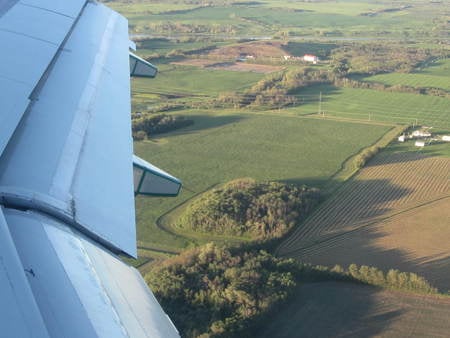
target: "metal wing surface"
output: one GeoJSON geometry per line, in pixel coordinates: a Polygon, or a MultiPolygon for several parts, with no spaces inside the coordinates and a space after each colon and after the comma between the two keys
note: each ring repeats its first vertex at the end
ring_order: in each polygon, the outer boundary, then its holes
{"type": "Polygon", "coordinates": [[[161,195],[178,195],[181,184],[176,178],[133,156],[130,113],[130,75],[152,77],[156,76],[156,69],[137,56],[129,54],[128,23],[123,17],[96,1],[76,0],[3,0],[0,4],[0,184],[0,316],[1,335],[18,337],[179,337],[178,333],[137,271],[120,261],[114,254],[122,253],[136,257],[136,242],[134,201],[136,172],[142,172],[141,191],[161,195]]]}

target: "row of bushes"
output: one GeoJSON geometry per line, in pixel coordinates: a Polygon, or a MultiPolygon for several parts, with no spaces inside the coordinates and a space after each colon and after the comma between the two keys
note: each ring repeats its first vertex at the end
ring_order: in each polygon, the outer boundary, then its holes
{"type": "Polygon", "coordinates": [[[142,140],[156,134],[166,133],[177,129],[192,125],[194,120],[189,120],[182,116],[177,116],[162,114],[152,115],[154,114],[145,114],[132,120],[132,126],[133,138],[137,141],[142,140]]]}

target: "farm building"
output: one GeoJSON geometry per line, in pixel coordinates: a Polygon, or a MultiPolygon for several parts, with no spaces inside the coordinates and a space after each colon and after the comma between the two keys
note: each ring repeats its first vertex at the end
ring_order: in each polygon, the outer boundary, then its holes
{"type": "Polygon", "coordinates": [[[305,54],[303,57],[303,61],[308,62],[313,62],[311,63],[316,64],[319,60],[319,58],[317,56],[309,54],[305,54]]]}
{"type": "Polygon", "coordinates": [[[420,130],[416,130],[410,135],[415,138],[425,138],[433,136],[428,131],[420,130]]]}
{"type": "Polygon", "coordinates": [[[423,147],[425,146],[425,142],[423,141],[416,141],[415,144],[416,147],[423,147]]]}
{"type": "Polygon", "coordinates": [[[402,135],[398,137],[398,141],[400,142],[404,142],[405,140],[405,135],[402,135]]]}
{"type": "Polygon", "coordinates": [[[442,141],[449,142],[450,142],[450,136],[449,135],[445,135],[443,136],[442,137],[442,141]]]}

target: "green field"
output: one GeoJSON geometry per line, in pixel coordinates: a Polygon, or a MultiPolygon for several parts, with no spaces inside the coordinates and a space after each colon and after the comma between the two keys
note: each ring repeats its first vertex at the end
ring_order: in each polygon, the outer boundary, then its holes
{"type": "Polygon", "coordinates": [[[304,97],[310,103],[290,109],[301,114],[316,114],[318,111],[319,93],[322,92],[322,110],[326,115],[352,119],[357,119],[407,124],[412,124],[416,123],[435,127],[446,128],[450,128],[450,99],[441,97],[406,93],[379,91],[367,89],[340,88],[332,86],[317,86],[310,87],[297,93],[300,98],[304,97]]]}
{"type": "Polygon", "coordinates": [[[442,15],[442,6],[446,6],[448,0],[433,4],[417,2],[408,7],[388,1],[377,2],[369,1],[364,2],[348,0],[309,2],[279,1],[262,0],[245,2],[236,1],[224,6],[223,2],[216,3],[211,2],[207,5],[187,3],[176,1],[154,1],[147,3],[136,1],[129,3],[118,1],[109,4],[114,8],[129,18],[132,32],[140,34],[156,34],[170,36],[186,34],[185,25],[193,25],[197,27],[187,34],[223,34],[229,36],[241,36],[270,35],[283,31],[289,31],[292,35],[339,36],[401,36],[414,34],[426,37],[433,35],[442,35],[446,28],[446,22],[442,15]]]}
{"type": "Polygon", "coordinates": [[[419,88],[439,88],[450,92],[450,59],[446,59],[442,60],[439,60],[429,65],[425,68],[413,73],[397,73],[383,74],[364,78],[364,81],[382,83],[388,85],[404,85],[419,88]]]}
{"type": "Polygon", "coordinates": [[[374,125],[311,119],[287,115],[214,113],[203,111],[190,111],[189,117],[195,119],[195,124],[187,129],[150,141],[135,143],[135,152],[140,156],[158,166],[165,169],[182,180],[185,188],[178,198],[167,199],[137,198],[138,231],[139,245],[163,249],[180,250],[191,242],[157,229],[155,222],[160,216],[193,196],[217,184],[241,177],[252,177],[258,180],[274,180],[323,187],[329,182],[330,177],[338,171],[345,159],[373,143],[391,127],[374,125]]]}
{"type": "MultiPolygon", "coordinates": [[[[156,39],[141,40],[143,41],[138,42],[137,47],[138,52],[141,57],[147,57],[164,56],[171,52],[176,51],[184,51],[182,52],[197,50],[201,50],[213,46],[217,46],[221,44],[219,42],[203,41],[191,41],[188,39],[182,41],[176,40],[164,39],[160,39],[154,38],[156,39]]],[[[159,61],[163,61],[162,59],[159,61]]]]}
{"type": "Polygon", "coordinates": [[[262,74],[247,72],[236,72],[221,70],[206,70],[195,67],[181,66],[169,64],[170,65],[158,65],[159,72],[156,80],[140,79],[133,79],[133,94],[146,93],[160,93],[172,95],[191,96],[215,96],[223,92],[246,89],[263,77],[262,74]]]}

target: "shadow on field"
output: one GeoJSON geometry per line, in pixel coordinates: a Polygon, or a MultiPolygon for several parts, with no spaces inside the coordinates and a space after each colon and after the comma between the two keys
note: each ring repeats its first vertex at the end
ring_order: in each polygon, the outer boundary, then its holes
{"type": "Polygon", "coordinates": [[[395,306],[385,304],[380,300],[382,293],[379,289],[372,287],[355,284],[339,282],[306,283],[300,287],[297,295],[293,296],[292,300],[275,314],[262,328],[257,337],[266,338],[271,337],[284,338],[309,337],[313,338],[322,337],[372,337],[384,332],[404,311],[395,306]]]}
{"type": "MultiPolygon", "coordinates": [[[[398,209],[393,213],[385,215],[388,209],[379,208],[370,213],[375,216],[369,217],[369,221],[364,224],[364,215],[357,215],[348,222],[348,216],[339,212],[339,208],[328,205],[330,199],[320,207],[330,211],[329,217],[330,221],[318,218],[306,221],[301,232],[293,233],[291,237],[300,239],[293,243],[286,240],[280,253],[284,256],[293,257],[304,262],[331,267],[337,264],[345,268],[352,264],[373,266],[383,270],[386,274],[389,269],[397,269],[403,272],[413,272],[425,278],[430,284],[441,292],[448,292],[450,288],[450,252],[445,240],[449,232],[444,230],[446,225],[446,213],[442,214],[437,219],[435,214],[439,208],[445,208],[447,199],[443,198],[404,210],[398,209]],[[339,227],[326,231],[314,232],[314,226],[335,226],[339,227]],[[427,208],[437,205],[433,210],[427,208]],[[376,219],[375,215],[381,216],[376,219]]],[[[362,196],[359,202],[363,205],[368,202],[362,196]]]]}
{"type": "Polygon", "coordinates": [[[281,183],[294,185],[299,186],[305,185],[309,187],[312,187],[322,189],[330,184],[339,183],[332,180],[328,177],[312,177],[310,178],[301,177],[297,178],[291,178],[277,181],[281,183]]]}
{"type": "Polygon", "coordinates": [[[417,271],[418,274],[425,277],[425,279],[428,275],[435,276],[433,280],[428,279],[432,285],[438,288],[440,292],[450,293],[450,255],[442,258],[430,256],[420,259],[414,260],[413,263],[416,267],[416,270],[410,270],[413,271],[417,271]]]}
{"type": "MultiPolygon", "coordinates": [[[[394,156],[390,153],[382,154],[374,159],[369,161],[365,166],[367,167],[380,166],[388,164],[405,163],[413,162],[427,158],[433,156],[429,152],[426,153],[422,150],[415,151],[405,151],[398,155],[399,156],[394,156]]],[[[392,146],[391,149],[395,151],[395,146],[392,146]]]]}
{"type": "Polygon", "coordinates": [[[189,134],[196,133],[201,131],[223,127],[230,124],[237,123],[246,118],[241,115],[185,115],[186,119],[194,120],[194,124],[185,128],[180,129],[170,133],[171,134],[162,134],[162,137],[166,137],[172,135],[176,135],[189,134]]]}

